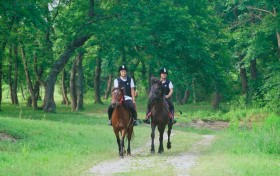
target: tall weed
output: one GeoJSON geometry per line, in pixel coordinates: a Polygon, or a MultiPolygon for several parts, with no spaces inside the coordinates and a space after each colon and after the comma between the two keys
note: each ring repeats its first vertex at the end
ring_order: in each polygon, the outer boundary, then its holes
{"type": "Polygon", "coordinates": [[[238,121],[232,121],[229,132],[229,136],[227,136],[231,138],[231,144],[235,147],[230,147],[233,152],[243,153],[260,152],[269,154],[273,154],[280,155],[280,117],[274,114],[270,114],[263,122],[255,121],[256,122],[245,121],[243,124],[238,121]]]}

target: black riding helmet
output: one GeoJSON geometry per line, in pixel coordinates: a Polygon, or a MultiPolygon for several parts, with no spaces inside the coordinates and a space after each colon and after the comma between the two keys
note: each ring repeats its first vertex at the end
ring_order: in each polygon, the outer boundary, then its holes
{"type": "Polygon", "coordinates": [[[159,72],[159,74],[163,73],[168,74],[168,72],[166,68],[161,68],[159,72]]]}
{"type": "Polygon", "coordinates": [[[127,67],[125,65],[121,65],[119,68],[119,71],[124,70],[128,71],[127,70],[127,67]]]}

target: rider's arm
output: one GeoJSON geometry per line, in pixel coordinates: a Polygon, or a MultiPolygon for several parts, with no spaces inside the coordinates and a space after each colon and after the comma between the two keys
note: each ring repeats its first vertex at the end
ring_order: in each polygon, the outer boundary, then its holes
{"type": "Polygon", "coordinates": [[[172,96],[173,92],[173,85],[171,81],[170,80],[169,87],[170,91],[169,92],[167,96],[166,94],[166,98],[170,98],[172,96]]]}
{"type": "Polygon", "coordinates": [[[131,84],[130,82],[131,87],[131,91],[132,101],[135,105],[135,87],[133,79],[131,77],[131,84]]]}

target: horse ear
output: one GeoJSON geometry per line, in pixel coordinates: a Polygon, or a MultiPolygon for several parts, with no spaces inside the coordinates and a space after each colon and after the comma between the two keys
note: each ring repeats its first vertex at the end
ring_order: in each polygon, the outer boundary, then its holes
{"type": "Polygon", "coordinates": [[[152,85],[159,82],[161,81],[159,79],[155,77],[151,77],[151,83],[152,85]]]}

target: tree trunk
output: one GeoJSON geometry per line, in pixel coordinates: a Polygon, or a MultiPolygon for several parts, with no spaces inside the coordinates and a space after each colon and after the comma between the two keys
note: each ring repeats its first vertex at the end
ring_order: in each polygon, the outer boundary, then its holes
{"type": "Polygon", "coordinates": [[[248,84],[246,70],[244,65],[246,65],[242,62],[242,58],[240,61],[240,75],[242,87],[242,93],[243,95],[247,95],[248,89],[248,84]]]}
{"type": "Polygon", "coordinates": [[[66,78],[66,72],[65,67],[62,72],[61,87],[62,95],[63,101],[62,99],[62,104],[67,105],[71,104],[70,103],[70,102],[67,95],[67,87],[65,82],[66,78]]]}
{"type": "Polygon", "coordinates": [[[101,102],[100,89],[100,83],[101,67],[101,58],[97,57],[96,60],[95,74],[94,77],[94,90],[95,94],[94,101],[95,99],[94,103],[97,104],[103,104],[102,100],[101,102]]]}
{"type": "Polygon", "coordinates": [[[18,75],[18,56],[17,47],[15,46],[10,48],[10,53],[9,68],[9,72],[8,76],[10,89],[10,93],[12,104],[18,105],[17,89],[18,75]]]}
{"type": "MultiPolygon", "coordinates": [[[[10,19],[10,21],[5,24],[7,24],[7,28],[5,29],[6,33],[7,34],[3,35],[4,39],[2,38],[1,42],[0,40],[1,45],[0,52],[0,111],[2,110],[1,108],[3,91],[2,88],[2,87],[3,69],[2,71],[3,67],[3,57],[7,42],[10,35],[10,31],[12,30],[15,19],[13,16],[11,21],[10,19]]],[[[1,27],[5,27],[3,26],[5,25],[1,26],[1,27]]]]}
{"type": "Polygon", "coordinates": [[[13,83],[12,76],[13,72],[12,74],[13,66],[13,61],[12,63],[13,59],[12,48],[11,46],[9,49],[9,63],[8,76],[10,95],[11,101],[13,105],[14,103],[14,98],[12,92],[13,92],[12,88],[13,90],[13,83]]]}
{"type": "Polygon", "coordinates": [[[3,76],[2,65],[2,59],[0,55],[0,112],[2,109],[1,110],[2,100],[2,76],[3,78],[2,74],[3,76]]]}
{"type": "Polygon", "coordinates": [[[41,100],[40,93],[40,84],[41,86],[42,84],[45,88],[45,84],[44,82],[41,84],[42,77],[43,73],[43,65],[42,65],[38,68],[37,56],[35,52],[34,54],[33,63],[34,65],[33,66],[35,74],[37,79],[36,78],[35,84],[33,88],[34,94],[34,98],[33,107],[34,109],[38,109],[38,103],[39,97],[41,100]]]}
{"type": "Polygon", "coordinates": [[[89,0],[89,12],[88,16],[91,17],[95,16],[94,15],[94,0],[89,0]]]}
{"type": "Polygon", "coordinates": [[[184,96],[181,102],[182,104],[186,104],[189,100],[190,96],[190,91],[187,86],[184,94],[184,96]]]}
{"type": "Polygon", "coordinates": [[[74,63],[73,61],[70,77],[70,89],[71,105],[72,111],[75,111],[77,106],[77,101],[76,86],[76,79],[77,67],[76,60],[74,60],[74,63]]]}
{"type": "Polygon", "coordinates": [[[217,91],[215,91],[212,98],[212,108],[214,109],[218,109],[219,108],[220,100],[220,93],[217,91]]]}
{"type": "Polygon", "coordinates": [[[75,60],[74,61],[72,67],[70,79],[70,91],[72,106],[72,111],[75,111],[82,110],[83,106],[83,94],[84,90],[83,89],[84,79],[82,61],[83,57],[83,53],[79,53],[75,60]]]}
{"type": "Polygon", "coordinates": [[[24,95],[24,90],[22,85],[20,85],[21,95],[22,93],[23,100],[26,100],[25,93],[24,95]]]}
{"type": "Polygon", "coordinates": [[[13,89],[13,94],[14,102],[17,106],[19,104],[18,99],[17,93],[18,83],[18,57],[19,59],[18,52],[18,47],[16,46],[15,45],[14,50],[15,55],[14,60],[15,58],[14,63],[14,74],[13,89]]]}
{"type": "Polygon", "coordinates": [[[79,55],[76,62],[77,66],[77,87],[76,85],[77,91],[76,90],[77,98],[77,104],[76,111],[82,110],[83,108],[83,101],[84,85],[84,76],[82,63],[83,59],[83,54],[85,53],[79,53],[79,55]]]}
{"type": "MultiPolygon", "coordinates": [[[[66,48],[62,55],[59,58],[54,64],[52,69],[47,79],[46,84],[44,101],[43,110],[47,112],[55,112],[56,108],[56,106],[53,95],[54,95],[54,89],[56,80],[59,73],[64,67],[70,58],[72,54],[75,50],[83,45],[91,36],[90,34],[78,37],[71,42],[66,48]]],[[[94,8],[94,4],[95,0],[89,0],[89,14],[88,14],[90,18],[93,18],[95,14],[94,8]]]]}
{"type": "Polygon", "coordinates": [[[182,91],[179,89],[177,89],[176,94],[176,100],[178,103],[178,104],[182,105],[182,91]]]}
{"type": "Polygon", "coordinates": [[[193,77],[192,82],[193,96],[193,103],[197,103],[196,89],[196,79],[194,78],[193,77]]]}
{"type": "Polygon", "coordinates": [[[252,59],[254,60],[251,60],[250,64],[251,72],[251,79],[255,81],[257,80],[257,68],[256,59],[252,59]]]}
{"type": "Polygon", "coordinates": [[[2,84],[3,72],[3,54],[5,49],[6,43],[7,42],[3,42],[1,47],[0,50],[0,112],[2,109],[1,110],[2,100],[2,94],[3,96],[2,90],[3,92],[2,88],[2,84]]]}
{"type": "Polygon", "coordinates": [[[44,111],[49,112],[55,112],[56,110],[56,105],[54,99],[54,89],[57,77],[60,72],[64,67],[69,60],[72,54],[75,50],[83,45],[90,37],[90,35],[85,35],[87,36],[82,36],[78,38],[73,41],[68,45],[63,53],[59,58],[54,64],[52,69],[49,75],[48,76],[46,83],[46,87],[44,101],[43,107],[44,111]]]}
{"type": "Polygon", "coordinates": [[[25,75],[28,87],[29,92],[31,96],[30,96],[32,104],[34,110],[37,110],[38,109],[37,102],[36,97],[35,99],[35,94],[31,78],[29,72],[27,63],[26,58],[25,52],[23,48],[24,47],[21,47],[22,63],[23,63],[25,75]]]}
{"type": "Polygon", "coordinates": [[[112,85],[112,73],[110,73],[108,78],[107,85],[104,97],[106,99],[108,99],[109,95],[111,91],[112,85]]]}
{"type": "Polygon", "coordinates": [[[39,96],[40,88],[40,82],[38,81],[36,81],[34,87],[34,101],[32,102],[33,108],[34,109],[36,109],[37,111],[38,107],[38,102],[39,98],[40,94],[39,96]]]}

